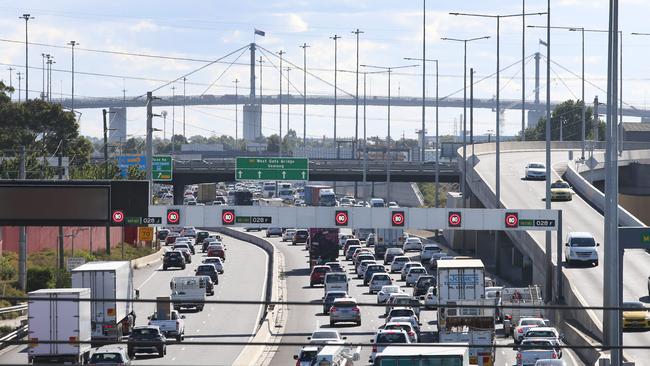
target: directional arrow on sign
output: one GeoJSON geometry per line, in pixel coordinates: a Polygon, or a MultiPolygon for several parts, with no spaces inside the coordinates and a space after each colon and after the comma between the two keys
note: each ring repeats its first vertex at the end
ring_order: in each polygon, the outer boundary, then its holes
{"type": "Polygon", "coordinates": [[[240,179],[243,173],[241,170],[238,172],[239,177],[240,179]]]}
{"type": "Polygon", "coordinates": [[[301,173],[302,179],[305,179],[305,175],[306,175],[305,171],[302,171],[301,173]]]}
{"type": "Polygon", "coordinates": [[[284,180],[286,177],[286,171],[282,171],[282,176],[284,180]]]}
{"type": "Polygon", "coordinates": [[[258,171],[258,178],[261,178],[262,172],[260,171],[258,171]]]}

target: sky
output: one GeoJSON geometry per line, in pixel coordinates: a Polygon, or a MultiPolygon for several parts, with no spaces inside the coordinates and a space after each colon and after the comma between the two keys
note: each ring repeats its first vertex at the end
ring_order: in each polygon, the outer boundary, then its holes
{"type": "MultiPolygon", "coordinates": [[[[29,12],[34,18],[28,22],[30,42],[45,45],[30,45],[30,97],[36,97],[42,90],[42,53],[53,54],[52,99],[71,94],[71,51],[63,47],[72,39],[79,43],[75,51],[75,98],[106,96],[139,96],[206,65],[206,60],[217,60],[253,42],[254,28],[266,31],[266,37],[257,36],[254,41],[264,48],[263,94],[278,94],[279,78],[277,51],[284,50],[284,58],[301,67],[303,59],[302,43],[307,43],[308,94],[334,95],[334,35],[339,35],[337,61],[339,94],[355,93],[356,38],[352,31],[360,28],[360,64],[387,66],[412,65],[404,57],[422,58],[422,0],[333,0],[148,1],[130,2],[119,0],[105,2],[70,0],[51,2],[23,0],[0,2],[0,79],[9,84],[9,67],[14,67],[12,85],[18,86],[17,72],[25,71],[25,22],[18,16],[29,12]],[[95,50],[176,57],[195,60],[179,60],[99,52],[95,50]]],[[[496,92],[496,24],[494,19],[454,16],[449,12],[516,14],[522,11],[522,0],[429,0],[426,13],[426,58],[439,60],[439,96],[463,97],[463,43],[442,41],[440,37],[467,38],[487,36],[492,38],[468,43],[467,62],[476,72],[474,94],[478,98],[491,98],[496,92]]],[[[650,69],[646,68],[650,37],[634,36],[630,32],[650,32],[650,27],[645,23],[650,3],[644,0],[620,0],[620,22],[623,33],[623,98],[626,105],[645,109],[650,69]]],[[[551,100],[579,99],[581,95],[581,73],[580,33],[553,29],[551,36],[551,100]]],[[[185,88],[186,95],[223,94],[249,93],[249,53],[243,50],[188,76],[185,88]]],[[[521,99],[521,56],[522,18],[502,19],[500,30],[501,68],[515,64],[501,73],[501,98],[521,99]]],[[[608,0],[551,0],[551,26],[571,26],[606,30],[608,21],[608,0]]],[[[192,106],[185,109],[186,136],[235,135],[235,106],[192,106]]],[[[586,33],[585,38],[585,98],[590,104],[596,95],[605,101],[607,33],[586,33]]],[[[421,108],[391,108],[391,137],[415,138],[415,131],[421,127],[421,108]]],[[[393,71],[391,95],[422,97],[422,67],[413,67],[393,71]]],[[[525,93],[529,102],[533,99],[534,53],[547,51],[538,41],[547,37],[544,29],[527,28],[525,33],[526,75],[525,93]]],[[[333,136],[334,106],[307,106],[307,135],[311,137],[333,136]]],[[[368,107],[367,112],[367,135],[385,137],[387,132],[387,107],[368,107]]],[[[167,121],[155,120],[154,127],[164,129],[167,139],[172,133],[172,114],[175,134],[183,131],[182,107],[154,107],[154,114],[167,110],[167,121]]],[[[80,126],[82,135],[99,137],[102,133],[101,110],[81,110],[80,126]]],[[[353,136],[355,132],[355,107],[339,106],[337,110],[337,137],[353,136]]],[[[457,134],[462,108],[445,108],[439,112],[440,134],[457,134]]],[[[127,134],[143,137],[145,132],[145,112],[143,108],[130,108],[127,117],[127,134]]],[[[475,110],[475,134],[480,135],[495,130],[495,113],[490,110],[475,110]]],[[[388,95],[386,74],[370,74],[367,80],[367,97],[388,95]]],[[[264,106],[262,134],[269,135],[279,131],[278,106],[264,106]]],[[[521,127],[521,111],[509,109],[505,114],[502,129],[504,135],[515,135],[521,127]]],[[[303,70],[289,70],[290,94],[301,95],[303,82],[303,70]]],[[[289,125],[302,137],[302,106],[290,106],[289,125]]],[[[435,96],[434,63],[427,63],[426,95],[435,96]]],[[[183,82],[177,82],[159,89],[154,95],[183,94],[183,82]]],[[[525,5],[527,13],[546,12],[546,1],[528,0],[525,5]]],[[[429,135],[434,132],[435,109],[427,108],[426,127],[429,135]]],[[[545,15],[526,16],[526,25],[545,25],[545,15]]],[[[284,132],[287,124],[286,106],[282,110],[284,132]]],[[[242,116],[241,107],[237,117],[241,138],[242,116]]],[[[282,91],[286,94],[287,76],[284,70],[282,91]]],[[[542,78],[541,97],[545,96],[545,82],[542,78]]]]}

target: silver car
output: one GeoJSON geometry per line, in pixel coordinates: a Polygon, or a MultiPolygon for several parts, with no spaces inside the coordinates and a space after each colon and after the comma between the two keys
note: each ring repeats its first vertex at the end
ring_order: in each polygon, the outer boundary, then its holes
{"type": "Polygon", "coordinates": [[[390,276],[386,273],[377,272],[373,274],[369,282],[369,292],[372,294],[381,290],[384,286],[392,284],[392,280],[390,276]]]}
{"type": "Polygon", "coordinates": [[[354,322],[357,326],[361,326],[361,314],[356,299],[352,298],[339,298],[335,299],[330,310],[330,326],[334,326],[337,322],[354,322]]]}

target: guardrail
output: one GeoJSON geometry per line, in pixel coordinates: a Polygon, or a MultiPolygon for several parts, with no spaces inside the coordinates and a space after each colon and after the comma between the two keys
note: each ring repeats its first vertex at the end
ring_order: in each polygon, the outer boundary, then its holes
{"type": "Polygon", "coordinates": [[[0,315],[3,314],[15,312],[22,312],[27,311],[28,307],[29,306],[25,303],[26,304],[19,304],[19,305],[2,308],[0,308],[0,315]]]}
{"type": "Polygon", "coordinates": [[[28,325],[26,324],[21,326],[12,332],[8,334],[1,338],[0,339],[0,349],[2,349],[6,348],[9,344],[9,342],[14,340],[23,338],[24,336],[28,334],[28,325]]]}

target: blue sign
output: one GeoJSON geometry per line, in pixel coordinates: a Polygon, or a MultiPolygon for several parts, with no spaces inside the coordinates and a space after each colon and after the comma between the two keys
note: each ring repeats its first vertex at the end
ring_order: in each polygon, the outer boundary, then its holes
{"type": "Polygon", "coordinates": [[[140,169],[144,171],[146,168],[146,160],[144,155],[121,155],[117,157],[117,161],[121,176],[126,177],[128,174],[128,170],[130,166],[139,166],[140,169]]]}

